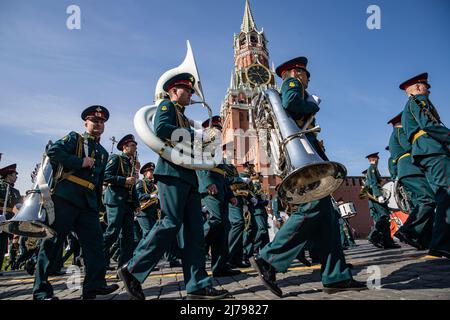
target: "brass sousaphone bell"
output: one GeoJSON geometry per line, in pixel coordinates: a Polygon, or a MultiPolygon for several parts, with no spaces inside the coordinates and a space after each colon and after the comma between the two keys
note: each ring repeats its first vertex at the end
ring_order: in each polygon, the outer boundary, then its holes
{"type": "MultiPolygon", "coordinates": [[[[210,128],[211,127],[212,111],[208,104],[205,101],[198,70],[189,40],[187,42],[187,52],[184,60],[179,66],[165,72],[159,79],[156,85],[155,92],[155,101],[154,105],[142,106],[136,113],[134,119],[134,126],[138,135],[146,145],[163,158],[173,163],[172,155],[176,153],[172,144],[168,141],[164,141],[156,136],[153,126],[153,119],[156,113],[157,108],[160,102],[167,97],[167,92],[164,91],[163,84],[169,79],[177,74],[186,73],[192,74],[195,79],[194,92],[200,97],[201,101],[191,101],[191,104],[201,103],[208,111],[210,128]]],[[[203,158],[198,161],[175,163],[187,169],[196,170],[208,170],[213,168],[219,163],[214,159],[203,158]]],[[[186,158],[192,159],[194,154],[193,152],[185,150],[186,158]]]]}
{"type": "Polygon", "coordinates": [[[281,141],[271,141],[280,147],[280,153],[285,159],[285,165],[281,175],[283,179],[278,189],[278,195],[287,202],[293,204],[299,204],[309,202],[323,198],[331,194],[341,185],[347,174],[346,168],[341,164],[336,162],[323,160],[316,152],[308,140],[305,134],[309,132],[319,132],[321,128],[317,126],[311,129],[306,129],[310,122],[307,122],[303,129],[300,130],[295,122],[286,112],[282,106],[279,93],[273,89],[267,89],[264,93],[264,98],[267,103],[269,112],[275,126],[276,135],[281,141]]]}
{"type": "Polygon", "coordinates": [[[52,185],[53,177],[53,170],[49,158],[45,155],[38,171],[33,189],[27,192],[27,196],[22,206],[17,214],[12,219],[8,220],[1,225],[2,230],[9,233],[27,237],[38,238],[47,238],[52,237],[57,233],[49,226],[53,223],[55,215],[53,203],[50,196],[50,186],[52,185]]]}

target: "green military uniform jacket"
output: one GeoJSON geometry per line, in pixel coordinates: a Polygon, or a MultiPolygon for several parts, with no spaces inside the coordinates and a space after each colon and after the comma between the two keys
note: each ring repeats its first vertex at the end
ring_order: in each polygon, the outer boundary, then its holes
{"type": "Polygon", "coordinates": [[[308,93],[304,89],[301,83],[298,79],[292,77],[284,80],[281,88],[282,106],[286,109],[294,120],[298,120],[306,118],[316,113],[321,109],[314,103],[307,101],[308,93]]]}
{"type": "Polygon", "coordinates": [[[369,190],[373,196],[377,198],[382,195],[381,191],[380,190],[380,186],[382,179],[380,174],[376,165],[372,164],[371,164],[368,169],[366,182],[369,190]]]}
{"type": "Polygon", "coordinates": [[[219,164],[212,170],[197,170],[198,181],[199,185],[199,193],[205,194],[209,193],[207,189],[209,185],[214,184],[217,186],[218,193],[213,196],[222,202],[229,201],[234,196],[230,188],[226,178],[225,164],[219,164]]]}
{"type": "MultiPolygon", "coordinates": [[[[292,77],[284,80],[281,89],[281,101],[283,107],[287,112],[296,122],[300,128],[303,128],[305,121],[320,110],[319,106],[312,102],[307,101],[308,97],[308,93],[307,93],[298,79],[292,77]]],[[[312,133],[307,133],[305,136],[318,154],[324,161],[329,161],[323,149],[317,139],[316,134],[312,133]]],[[[311,128],[315,126],[315,120],[307,127],[311,128]]]]}
{"type": "Polygon", "coordinates": [[[397,166],[396,159],[394,159],[391,157],[389,157],[388,162],[388,170],[393,180],[396,179],[397,175],[397,166]]]}
{"type": "MultiPolygon", "coordinates": [[[[19,190],[15,189],[12,185],[10,185],[9,190],[8,199],[6,207],[6,212],[5,217],[7,220],[11,219],[14,215],[13,209],[15,205],[22,202],[22,199],[19,190]]],[[[0,184],[0,215],[3,214],[3,209],[4,207],[7,188],[6,182],[0,184]]]]}
{"type": "Polygon", "coordinates": [[[272,212],[274,217],[279,221],[283,220],[282,219],[280,215],[280,210],[282,207],[281,201],[280,200],[278,196],[279,195],[275,195],[272,199],[272,212]]]}
{"type": "Polygon", "coordinates": [[[401,122],[407,138],[412,147],[411,153],[412,155],[413,161],[417,161],[416,157],[423,155],[449,154],[450,134],[449,129],[442,124],[434,121],[427,115],[426,110],[433,110],[437,115],[437,112],[430,102],[426,95],[419,95],[415,97],[419,103],[418,105],[412,96],[409,98],[403,110],[401,122]],[[415,139],[413,137],[422,130],[426,133],[415,139]]]}
{"type": "MultiPolygon", "coordinates": [[[[139,202],[144,202],[150,200],[151,198],[151,194],[154,193],[157,189],[155,184],[154,184],[153,180],[149,180],[148,178],[142,178],[144,179],[138,181],[136,185],[136,190],[139,202]]],[[[154,216],[152,217],[157,218],[157,210],[159,207],[159,202],[157,201],[139,213],[138,216],[149,215],[154,216]]]]}
{"type": "Polygon", "coordinates": [[[136,186],[134,184],[131,188],[126,186],[126,178],[132,176],[132,167],[131,158],[123,152],[121,155],[113,154],[110,156],[105,169],[105,174],[104,181],[107,185],[104,195],[104,205],[119,206],[126,204],[130,205],[134,209],[139,208],[139,202],[136,190],[136,186]]]}
{"type": "MultiPolygon", "coordinates": [[[[184,114],[184,108],[177,103],[166,99],[161,102],[158,107],[154,119],[154,129],[157,137],[164,141],[171,141],[172,133],[177,129],[184,128],[190,132],[192,142],[194,134],[193,130],[189,127],[189,121],[184,114]]],[[[158,160],[154,173],[155,181],[158,181],[160,177],[167,176],[180,179],[196,188],[198,188],[197,176],[195,170],[191,170],[178,165],[161,157],[158,160]]]]}
{"type": "Polygon", "coordinates": [[[394,167],[394,174],[393,178],[398,177],[399,180],[405,177],[415,175],[423,175],[423,172],[417,166],[412,163],[410,154],[411,152],[411,144],[409,143],[403,128],[399,127],[394,129],[390,137],[389,144],[389,150],[391,154],[389,161],[389,165],[394,167]]]}
{"type": "Polygon", "coordinates": [[[94,188],[92,189],[86,187],[68,180],[64,178],[55,185],[54,194],[64,199],[76,207],[83,208],[90,208],[96,211],[101,211],[102,207],[102,188],[105,168],[108,158],[108,153],[99,142],[95,141],[95,138],[86,133],[82,136],[77,133],[72,131],[68,135],[52,144],[47,150],[47,154],[51,161],[55,173],[58,164],[62,165],[65,174],[69,174],[93,184],[94,188]],[[84,154],[84,147],[85,139],[87,142],[89,156],[95,159],[93,168],[82,168],[83,158],[88,156],[84,154]]]}
{"type": "MultiPolygon", "coordinates": [[[[233,164],[224,164],[223,167],[226,172],[225,178],[226,177],[227,184],[230,188],[232,190],[235,188],[233,187],[241,186],[237,189],[242,190],[248,189],[247,185],[242,179],[236,168],[233,164]]],[[[234,191],[230,191],[234,194],[231,196],[235,196],[234,191]]],[[[237,197],[242,198],[242,196],[236,196],[237,197]]]]}
{"type": "MultiPolygon", "coordinates": [[[[239,175],[240,179],[241,178],[241,182],[245,183],[244,182],[244,180],[242,178],[246,178],[250,180],[246,185],[245,187],[241,188],[241,190],[248,190],[252,192],[253,194],[254,190],[253,182],[251,181],[251,177],[249,173],[245,172],[240,172],[239,175]]],[[[251,196],[249,192],[249,196],[247,197],[247,201],[251,203],[250,200],[251,196]]],[[[251,204],[252,206],[254,205],[252,204],[251,204]]]]}
{"type": "Polygon", "coordinates": [[[262,189],[262,184],[258,181],[254,182],[252,182],[252,188],[256,198],[258,202],[255,206],[255,215],[267,215],[266,207],[269,203],[262,189]]]}

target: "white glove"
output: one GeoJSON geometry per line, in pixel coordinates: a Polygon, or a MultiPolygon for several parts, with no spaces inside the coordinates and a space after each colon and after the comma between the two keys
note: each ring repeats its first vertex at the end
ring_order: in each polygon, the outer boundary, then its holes
{"type": "Polygon", "coordinates": [[[250,178],[242,177],[241,180],[242,178],[243,182],[247,184],[251,181],[250,178]]]}
{"type": "Polygon", "coordinates": [[[208,211],[207,207],[206,206],[202,206],[202,213],[206,214],[208,211]]]}
{"type": "Polygon", "coordinates": [[[1,216],[0,214],[0,224],[6,221],[6,217],[2,214],[1,216]]]}
{"type": "Polygon", "coordinates": [[[156,198],[159,196],[156,194],[151,194],[150,197],[151,199],[156,198]]]}
{"type": "Polygon", "coordinates": [[[252,203],[255,207],[257,205],[258,201],[255,197],[252,197],[251,200],[252,203]]]}
{"type": "Polygon", "coordinates": [[[311,102],[317,104],[315,105],[319,105],[321,102],[321,101],[320,97],[319,97],[315,95],[308,95],[307,102],[311,102]]]}
{"type": "Polygon", "coordinates": [[[378,198],[378,202],[382,204],[385,203],[385,200],[383,196],[379,196],[378,198]]]}

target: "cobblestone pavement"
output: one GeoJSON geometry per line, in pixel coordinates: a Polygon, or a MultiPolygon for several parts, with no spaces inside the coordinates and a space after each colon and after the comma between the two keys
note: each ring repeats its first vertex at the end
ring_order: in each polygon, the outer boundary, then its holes
{"type": "MultiPolygon", "coordinates": [[[[279,298],[275,296],[262,285],[256,273],[252,268],[241,269],[242,274],[233,277],[215,278],[214,282],[216,286],[226,289],[234,296],[229,299],[244,300],[272,300],[276,299],[291,300],[417,300],[450,300],[450,259],[437,259],[426,255],[426,251],[418,251],[404,244],[400,249],[382,250],[377,248],[362,240],[357,242],[358,246],[345,251],[347,262],[353,264],[353,274],[356,280],[368,282],[377,285],[373,279],[377,277],[377,271],[381,276],[380,288],[359,292],[343,292],[330,295],[323,292],[320,280],[320,266],[305,267],[296,260],[287,273],[276,274],[279,285],[283,291],[283,297],[279,298]]],[[[143,284],[143,289],[147,300],[161,300],[184,299],[186,295],[181,268],[170,268],[164,262],[159,264],[160,270],[152,273],[143,284]]],[[[32,300],[31,292],[34,278],[23,272],[5,272],[0,279],[0,300],[32,300]]],[[[76,289],[69,289],[67,283],[71,274],[63,276],[49,278],[55,289],[55,295],[61,299],[80,299],[81,291],[76,289]]],[[[104,300],[128,300],[129,298],[123,287],[122,283],[116,279],[115,271],[109,271],[107,275],[108,283],[118,283],[121,288],[114,293],[96,298],[104,300]]]]}

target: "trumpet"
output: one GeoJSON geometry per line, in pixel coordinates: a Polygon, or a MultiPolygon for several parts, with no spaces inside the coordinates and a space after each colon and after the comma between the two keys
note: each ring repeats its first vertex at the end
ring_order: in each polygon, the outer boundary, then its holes
{"type": "MultiPolygon", "coordinates": [[[[158,198],[156,197],[151,197],[150,199],[146,200],[140,202],[140,205],[141,211],[144,210],[154,204],[158,203],[158,198]]],[[[150,194],[150,196],[159,194],[158,193],[158,191],[156,190],[150,194]]]]}
{"type": "Polygon", "coordinates": [[[239,196],[248,197],[250,195],[252,197],[254,197],[253,191],[252,193],[250,190],[236,190],[233,192],[235,196],[239,196]]]}
{"type": "Polygon", "coordinates": [[[236,196],[240,196],[247,197],[250,195],[251,197],[255,197],[255,195],[252,191],[248,189],[248,185],[245,183],[237,183],[230,186],[230,187],[233,192],[234,195],[236,196]]]}
{"type": "MultiPolygon", "coordinates": [[[[362,199],[366,199],[366,198],[378,203],[380,203],[377,198],[370,193],[367,189],[367,187],[363,186],[365,187],[362,187],[360,192],[359,194],[359,198],[362,199]]],[[[384,198],[385,199],[389,199],[390,195],[389,195],[387,190],[383,188],[381,188],[382,194],[384,198]]]]}

